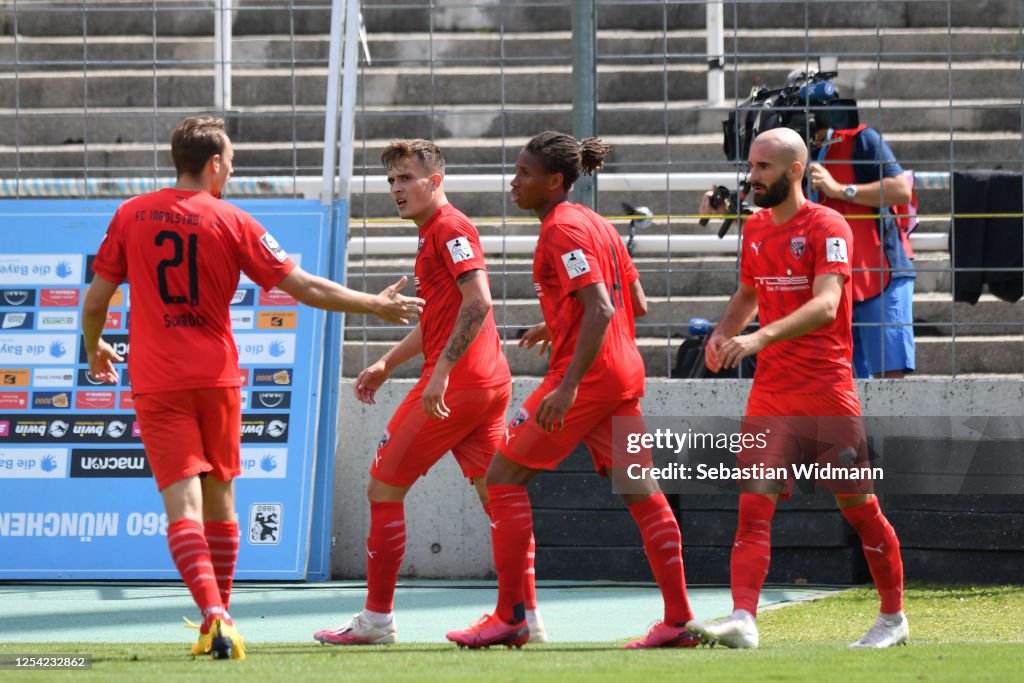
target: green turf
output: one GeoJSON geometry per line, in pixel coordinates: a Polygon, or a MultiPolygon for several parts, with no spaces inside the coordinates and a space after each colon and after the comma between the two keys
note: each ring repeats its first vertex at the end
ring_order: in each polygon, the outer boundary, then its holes
{"type": "Polygon", "coordinates": [[[347,649],[292,643],[253,644],[247,661],[217,662],[183,655],[181,644],[0,643],[0,654],[89,652],[95,658],[92,672],[0,672],[0,681],[153,681],[204,680],[297,683],[320,680],[395,683],[407,681],[528,682],[614,681],[620,683],[680,680],[701,683],[748,681],[976,681],[1020,681],[1024,647],[1018,628],[1024,621],[1024,590],[1020,587],[943,587],[921,586],[908,589],[906,605],[912,631],[912,645],[884,651],[850,651],[845,644],[863,634],[876,615],[877,598],[871,589],[857,589],[819,600],[766,611],[759,616],[762,647],[757,651],[731,651],[724,648],[662,651],[621,651],[621,643],[563,643],[512,650],[461,651],[451,646],[427,644],[347,649]]]}

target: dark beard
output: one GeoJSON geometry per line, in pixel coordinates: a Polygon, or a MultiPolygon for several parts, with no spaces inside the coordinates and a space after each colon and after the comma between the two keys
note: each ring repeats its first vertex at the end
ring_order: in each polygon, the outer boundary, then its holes
{"type": "Polygon", "coordinates": [[[759,197],[755,193],[753,201],[756,205],[762,208],[771,208],[783,202],[789,197],[791,190],[790,184],[786,176],[781,176],[778,181],[767,187],[763,195],[759,197]]]}

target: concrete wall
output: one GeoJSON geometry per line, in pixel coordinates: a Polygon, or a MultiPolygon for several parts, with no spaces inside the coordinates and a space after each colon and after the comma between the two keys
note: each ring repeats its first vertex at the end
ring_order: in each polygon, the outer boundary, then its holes
{"type": "MultiPolygon", "coordinates": [[[[406,503],[408,541],[402,575],[423,578],[472,578],[493,577],[488,525],[473,488],[463,478],[454,460],[447,456],[414,487],[406,503]]],[[[351,379],[343,381],[334,496],[334,549],[332,559],[333,578],[360,578],[365,576],[365,539],[369,525],[369,512],[365,494],[369,467],[377,443],[392,413],[414,382],[410,380],[393,380],[380,389],[375,406],[366,406],[353,399],[351,379]]],[[[865,415],[952,416],[1020,415],[1024,404],[1024,378],[970,378],[961,379],[933,378],[862,382],[858,384],[865,415]]],[[[645,413],[652,416],[692,415],[725,416],[742,414],[749,388],[749,380],[667,380],[649,379],[643,405],[645,413]]],[[[539,378],[516,379],[510,410],[510,415],[539,383],[539,378]]]]}

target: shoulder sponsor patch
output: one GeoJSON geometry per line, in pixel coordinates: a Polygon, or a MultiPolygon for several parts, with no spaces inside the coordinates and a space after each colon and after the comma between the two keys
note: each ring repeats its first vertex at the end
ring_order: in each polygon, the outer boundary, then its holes
{"type": "Polygon", "coordinates": [[[835,262],[848,263],[848,256],[846,240],[838,237],[830,237],[826,239],[826,258],[827,262],[831,263],[835,262]]]}
{"type": "Polygon", "coordinates": [[[288,256],[287,252],[283,249],[272,235],[268,231],[259,239],[264,246],[279,262],[283,262],[288,256]]]}
{"type": "Polygon", "coordinates": [[[577,249],[561,255],[562,261],[571,280],[586,273],[590,272],[590,268],[582,249],[577,249]]]}
{"type": "Polygon", "coordinates": [[[465,260],[472,259],[474,256],[472,248],[467,238],[463,237],[458,237],[446,242],[446,246],[454,263],[456,264],[465,260]]]}

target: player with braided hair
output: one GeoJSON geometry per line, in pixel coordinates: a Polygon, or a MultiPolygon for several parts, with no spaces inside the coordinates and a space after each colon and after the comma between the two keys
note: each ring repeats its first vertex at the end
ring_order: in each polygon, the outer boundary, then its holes
{"type": "MultiPolygon", "coordinates": [[[[647,304],[639,276],[617,230],[593,210],[568,200],[569,191],[580,175],[599,171],[611,148],[594,137],[579,141],[563,133],[545,132],[532,138],[518,156],[510,196],[518,207],[532,212],[542,221],[532,271],[545,322],[531,329],[519,344],[529,348],[539,343],[552,346],[547,375],[509,423],[505,440],[489,466],[486,480],[492,520],[492,541],[499,586],[497,609],[469,628],[447,633],[448,639],[463,647],[520,646],[528,641],[522,578],[532,531],[532,510],[526,487],[540,472],[556,468],[582,440],[590,450],[598,474],[610,476],[641,530],[647,556],[665,602],[664,620],[657,623],[645,638],[629,644],[629,648],[688,647],[699,644],[684,627],[692,615],[686,593],[678,522],[654,479],[628,482],[619,449],[612,460],[612,419],[627,423],[629,433],[644,430],[639,398],[644,394],[645,368],[634,339],[634,317],[646,314],[647,304]]],[[[637,455],[639,464],[650,466],[650,451],[637,455]]]]}

